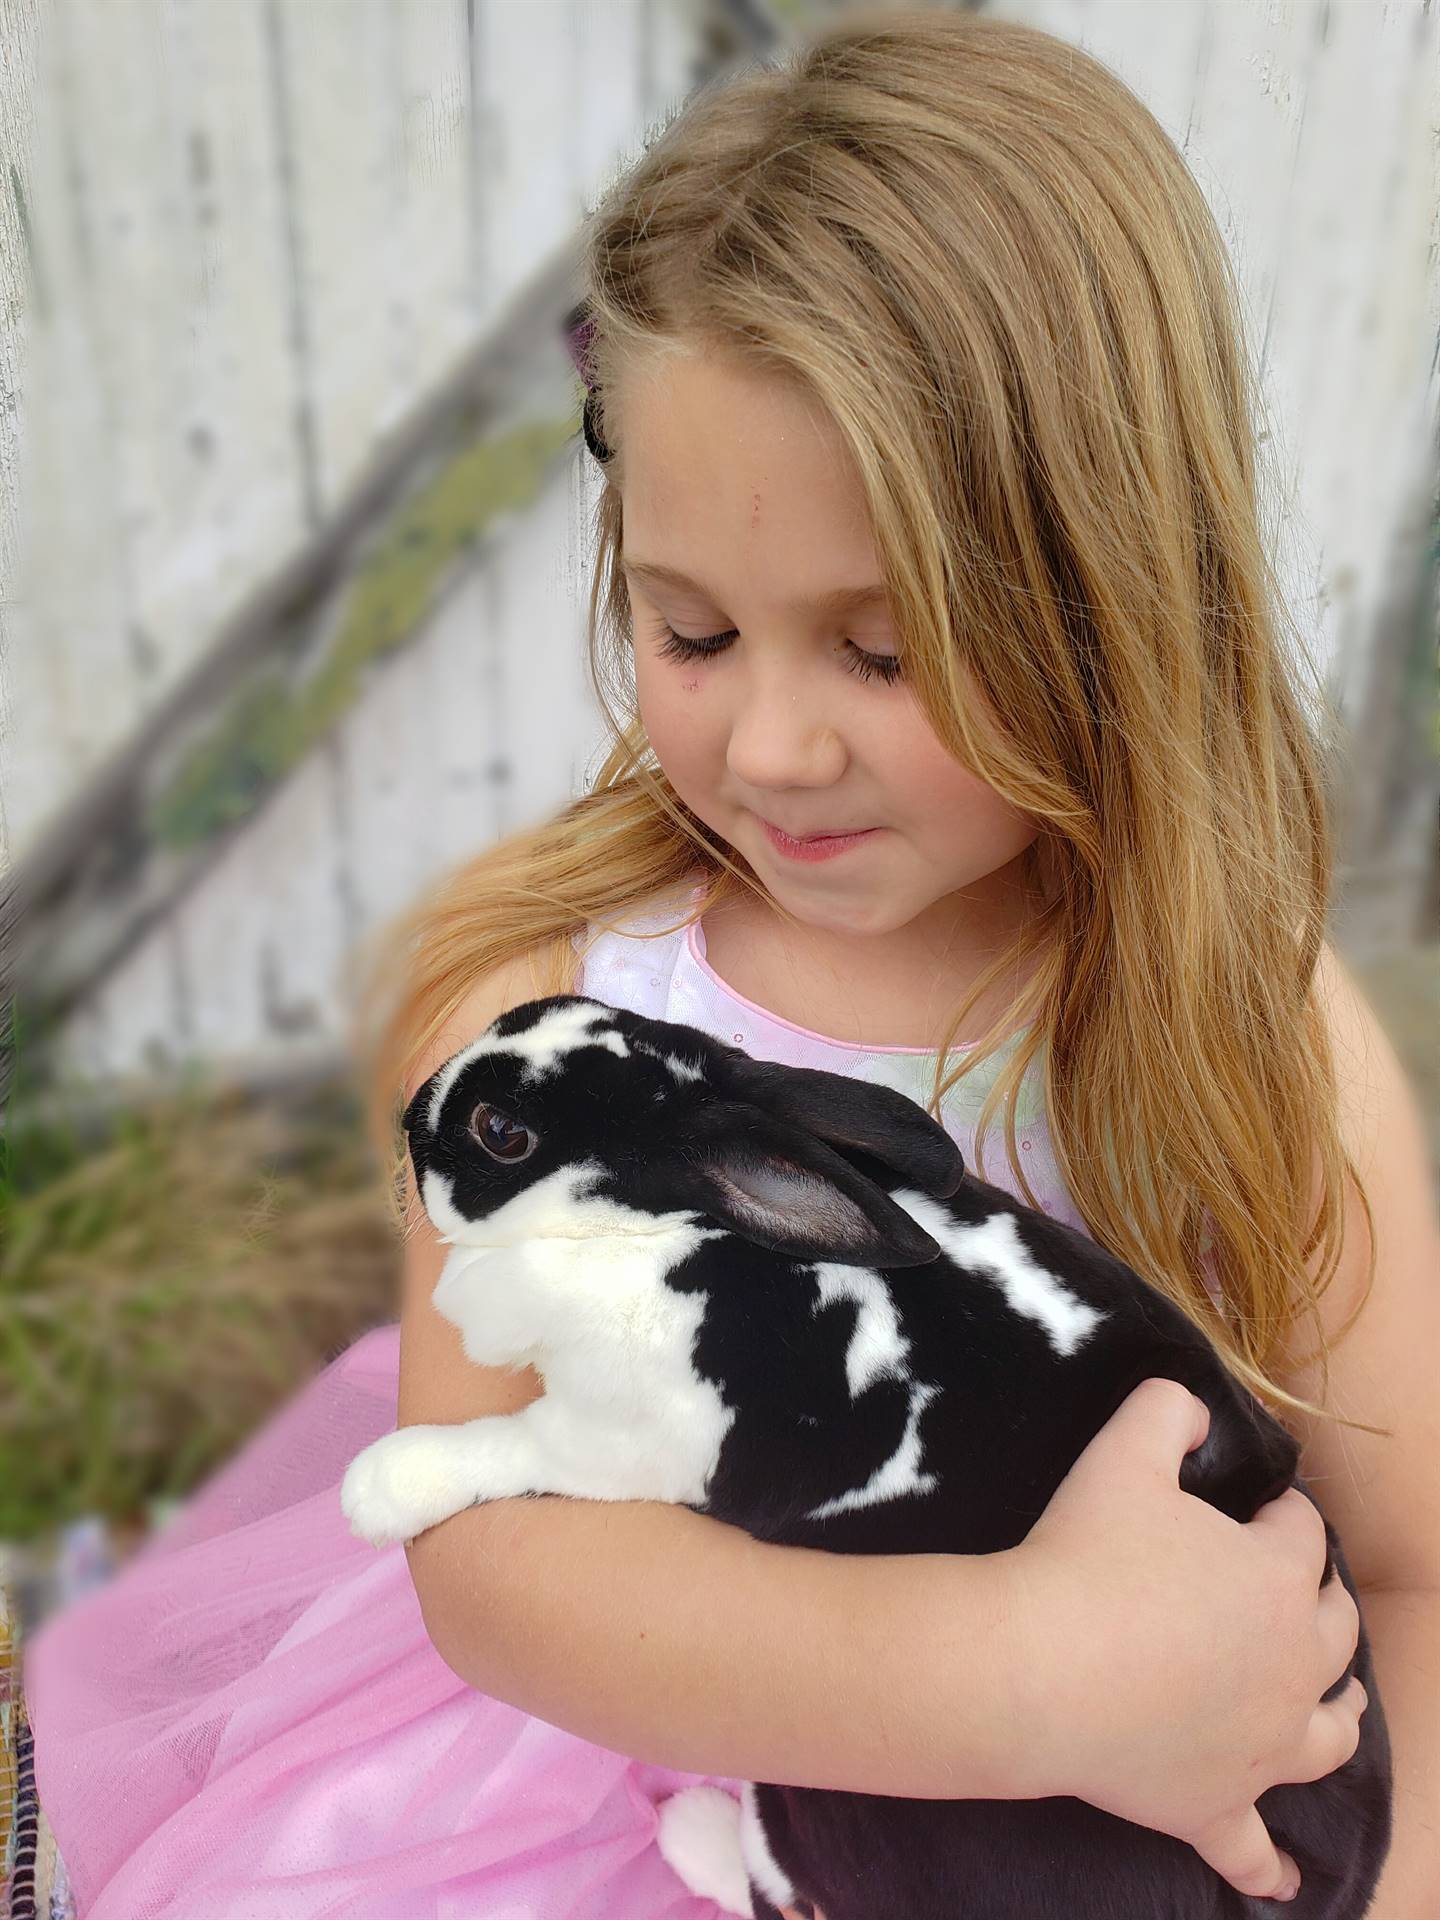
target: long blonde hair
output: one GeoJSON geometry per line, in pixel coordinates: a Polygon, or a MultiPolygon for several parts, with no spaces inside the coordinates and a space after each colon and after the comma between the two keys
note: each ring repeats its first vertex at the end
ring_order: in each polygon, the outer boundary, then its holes
{"type": "Polygon", "coordinates": [[[596,511],[597,559],[589,611],[590,672],[610,724],[611,748],[589,791],[553,817],[468,861],[386,932],[371,955],[356,1030],[375,1141],[393,1173],[402,1166],[401,1091],[467,991],[498,963],[531,951],[537,993],[573,990],[583,937],[698,871],[705,892],[678,927],[758,879],[681,803],[651,751],[635,706],[622,552],[623,371],[649,353],[683,344],[799,384],[839,424],[864,488],[909,683],[942,742],[1042,830],[1031,855],[1039,905],[1034,922],[957,1005],[938,1052],[931,1112],[961,1075],[1027,1022],[984,1108],[981,1135],[1002,1116],[1007,1160],[1028,1199],[1013,1123],[1020,1078],[1038,1062],[1059,1168],[1091,1232],[1202,1324],[1235,1374],[1271,1404],[1306,1408],[1268,1376],[1288,1327],[1310,1313],[1325,1379],[1329,1361],[1316,1304],[1338,1267],[1346,1179],[1365,1197],[1338,1135],[1335,1071],[1316,983],[1332,861],[1320,754],[1298,680],[1306,665],[1260,534],[1251,383],[1231,266],[1207,203],[1169,137],[1118,77],[1073,45],[1024,26],[966,13],[891,13],[843,24],[697,93],[590,215],[583,258],[602,431],[615,450],[596,511]],[[1019,998],[954,1065],[946,1057],[974,1004],[1001,975],[1027,978],[1019,998]],[[1202,1279],[1208,1259],[1226,1305],[1217,1313],[1202,1279]],[[978,722],[974,690],[1002,726],[978,722]]]}

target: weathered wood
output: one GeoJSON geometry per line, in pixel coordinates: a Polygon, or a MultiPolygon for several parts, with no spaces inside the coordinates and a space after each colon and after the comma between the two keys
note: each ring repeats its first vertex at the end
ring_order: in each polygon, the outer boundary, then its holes
{"type": "Polygon", "coordinates": [[[404,425],[328,526],[227,623],[216,643],[13,872],[11,883],[25,919],[13,980],[38,1030],[74,1003],[206,871],[228,839],[353,706],[362,676],[379,658],[417,633],[471,546],[499,514],[519,510],[537,496],[552,461],[574,443],[574,383],[558,342],[558,317],[573,292],[573,262],[567,251],[519,301],[506,321],[404,425]]]}
{"type": "MultiPolygon", "coordinates": [[[[127,113],[77,79],[61,113],[79,188],[49,251],[63,284],[89,287],[41,369],[93,413],[95,454],[81,460],[64,436],[41,436],[67,570],[24,657],[5,775],[27,854],[39,846],[40,797],[69,791],[196,666],[238,581],[272,572],[312,519],[327,527],[388,418],[439,378],[446,337],[473,339],[573,230],[577,212],[703,63],[734,59],[754,33],[819,18],[818,5],[620,0],[604,9],[498,0],[357,0],[338,56],[322,9],[293,0],[243,0],[220,16],[190,0],[135,0],[138,17],[162,21],[172,91],[150,99],[149,179],[110,182],[96,159],[127,113]],[[147,261],[178,316],[156,348],[133,329],[108,349],[92,322],[100,300],[143,286],[147,261]],[[167,282],[132,224],[157,222],[156,201],[183,210],[183,270],[167,282]],[[147,352],[168,377],[126,384],[147,352]],[[134,515],[162,513],[141,539],[134,515]],[[233,96],[266,104],[237,117],[233,96]]],[[[342,590],[349,567],[378,559],[421,474],[368,524],[288,634],[273,601],[269,665],[312,668],[309,697],[278,701],[274,681],[232,668],[145,738],[154,764],[72,814],[66,976],[89,979],[65,1022],[56,1061],[66,1074],[142,1074],[189,1060],[273,1065],[338,1044],[352,943],[448,864],[569,797],[601,739],[579,663],[594,483],[586,461],[560,461],[530,504],[472,549],[404,650],[387,651],[384,623],[352,626],[363,671],[328,651],[365,596],[342,590]],[[242,826],[225,825],[226,806],[246,802],[246,765],[268,776],[242,826]],[[129,861],[159,889],[127,896],[117,877],[129,861]]],[[[1267,525],[1302,632],[1355,715],[1377,711],[1376,653],[1397,525],[1426,419],[1421,378],[1440,320],[1440,284],[1424,250],[1434,207],[1438,16],[1415,0],[1339,9],[1315,0],[1015,0],[989,8],[1072,37],[1118,67],[1183,147],[1233,249],[1269,412],[1267,525]]],[[[130,59],[155,63],[157,38],[133,28],[130,59]]],[[[58,0],[72,56],[83,0],[58,0]]]]}
{"type": "MultiPolygon", "coordinates": [[[[188,675],[220,625],[337,512],[391,435],[573,237],[579,212],[645,125],[683,89],[695,33],[691,0],[525,0],[344,0],[229,0],[220,8],[194,0],[46,0],[47,31],[29,63],[0,68],[0,111],[36,122],[30,201],[51,307],[28,320],[24,381],[29,419],[18,482],[31,522],[22,554],[8,551],[11,528],[0,502],[0,598],[19,601],[7,667],[11,723],[3,770],[6,824],[13,855],[27,854],[75,793],[188,675]]],[[[24,303],[23,263],[0,222],[0,272],[9,298],[24,303]]]]}

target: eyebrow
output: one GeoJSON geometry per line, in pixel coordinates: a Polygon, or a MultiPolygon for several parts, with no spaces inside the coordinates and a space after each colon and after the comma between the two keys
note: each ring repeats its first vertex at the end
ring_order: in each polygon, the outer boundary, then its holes
{"type": "MultiPolygon", "coordinates": [[[[872,604],[885,602],[888,596],[883,584],[876,583],[865,586],[837,588],[797,604],[815,612],[830,613],[849,611],[872,604]]],[[[703,585],[675,569],[654,563],[626,558],[621,561],[623,571],[641,580],[695,592],[716,605],[721,604],[721,598],[703,585]]]]}

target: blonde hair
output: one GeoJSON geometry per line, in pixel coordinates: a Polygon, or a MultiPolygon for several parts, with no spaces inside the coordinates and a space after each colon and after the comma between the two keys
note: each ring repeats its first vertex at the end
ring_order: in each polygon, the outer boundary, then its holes
{"type": "Polygon", "coordinates": [[[930,1109],[1021,1022],[1029,1022],[984,1107],[981,1136],[1002,1114],[1007,1161],[1032,1202],[1016,1148],[1013,1099],[1027,1069],[1039,1065],[1059,1168],[1092,1234],[1201,1323],[1234,1373],[1270,1404],[1308,1408],[1268,1376],[1288,1327],[1309,1312],[1328,1379],[1318,1299],[1338,1268],[1346,1179],[1365,1197],[1338,1135],[1336,1081],[1317,979],[1332,859],[1321,762],[1293,675],[1304,663],[1259,532],[1250,378],[1230,264],[1207,203],[1162,127],[1114,74],[1077,48],[1037,30],[968,13],[889,13],[843,24],[697,93],[591,214],[583,259],[602,432],[615,451],[597,508],[598,555],[589,610],[590,669],[613,740],[589,791],[550,819],[471,859],[384,934],[357,1025],[375,1139],[392,1170],[402,1167],[401,1091],[467,991],[501,961],[537,952],[536,993],[573,991],[587,923],[602,928],[699,870],[705,891],[678,927],[758,879],[683,805],[654,758],[635,707],[622,553],[623,372],[656,351],[694,347],[801,385],[839,426],[864,488],[909,684],[948,749],[1041,827],[1032,856],[1035,920],[957,1007],[940,1045],[930,1109]],[[1027,978],[1018,998],[956,1065],[946,1058],[973,1005],[1000,976],[1027,978]],[[1209,1259],[1227,1309],[1217,1313],[1202,1278],[1209,1259]]]}

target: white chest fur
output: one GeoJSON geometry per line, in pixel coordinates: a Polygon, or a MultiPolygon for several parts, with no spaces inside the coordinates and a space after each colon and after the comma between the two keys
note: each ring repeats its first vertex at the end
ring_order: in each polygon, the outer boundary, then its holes
{"type": "Polygon", "coordinates": [[[536,1488],[597,1498],[701,1500],[734,1414],[691,1364],[695,1337],[705,1311],[706,1295],[673,1290],[663,1279],[696,1246],[722,1231],[697,1225],[687,1213],[658,1216],[637,1212],[587,1193],[595,1169],[583,1164],[565,1166],[477,1224],[454,1216],[442,1176],[430,1170],[424,1198],[433,1219],[454,1221],[457,1235],[434,1293],[435,1307],[460,1330],[465,1355],[480,1365],[538,1365],[547,1395],[525,1412],[531,1428],[563,1484],[536,1488]]]}

